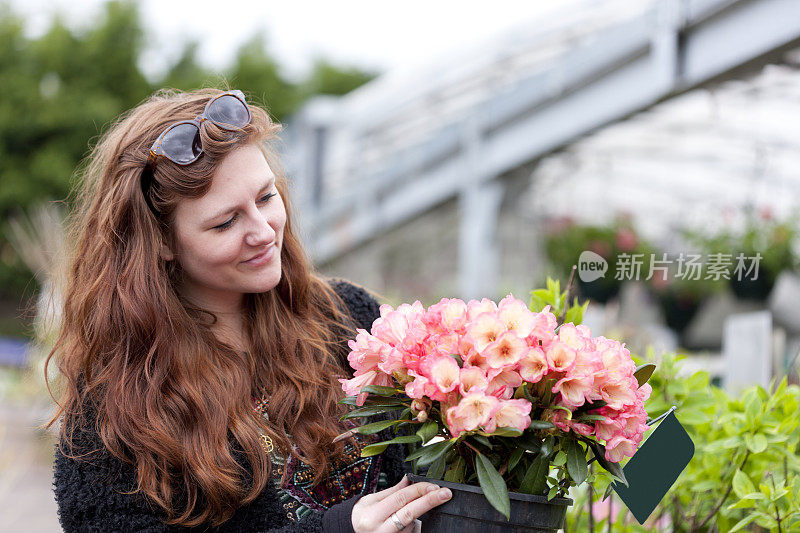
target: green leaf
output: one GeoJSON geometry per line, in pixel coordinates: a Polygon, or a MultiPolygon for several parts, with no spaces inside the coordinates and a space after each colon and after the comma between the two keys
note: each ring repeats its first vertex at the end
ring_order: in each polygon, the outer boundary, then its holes
{"type": "Polygon", "coordinates": [[[450,439],[426,445],[410,453],[405,460],[408,461],[416,460],[416,465],[419,467],[427,466],[437,459],[439,456],[444,454],[454,443],[456,439],[450,439]]]}
{"type": "Polygon", "coordinates": [[[550,429],[555,427],[553,423],[550,421],[536,420],[532,420],[528,428],[529,429],[550,429]]]}
{"type": "Polygon", "coordinates": [[[444,480],[457,483],[463,483],[465,474],[466,466],[466,462],[464,458],[459,455],[456,459],[454,463],[448,468],[444,476],[444,480]]]}
{"type": "Polygon", "coordinates": [[[567,453],[567,469],[570,476],[576,485],[580,485],[585,481],[588,474],[588,466],[586,460],[586,455],[585,451],[578,441],[572,439],[568,439],[564,442],[567,446],[566,455],[567,453]]]}
{"type": "Polygon", "coordinates": [[[483,445],[491,449],[493,448],[493,444],[491,443],[487,437],[479,434],[474,434],[470,436],[471,439],[478,442],[483,445]]]}
{"type": "Polygon", "coordinates": [[[445,454],[442,454],[435,460],[431,463],[426,473],[426,476],[436,479],[441,479],[445,472],[446,466],[445,458],[445,454]]]}
{"type": "Polygon", "coordinates": [[[550,436],[546,437],[542,443],[540,450],[540,454],[547,460],[554,450],[555,440],[551,434],[550,436]]]}
{"type": "Polygon", "coordinates": [[[388,441],[385,441],[369,445],[363,448],[361,453],[361,457],[376,455],[383,452],[390,444],[402,444],[418,442],[419,440],[418,435],[403,435],[394,438],[388,441]]]}
{"type": "Polygon", "coordinates": [[[608,461],[605,457],[605,447],[601,444],[588,438],[586,439],[582,439],[589,447],[598,463],[603,468],[614,476],[627,487],[629,486],[624,474],[623,469],[618,463],[608,461]]]}
{"type": "Polygon", "coordinates": [[[740,470],[737,470],[734,475],[732,484],[735,494],[741,499],[750,493],[756,492],[755,487],[747,475],[740,470]]]}
{"type": "Polygon", "coordinates": [[[354,410],[340,417],[340,420],[371,416],[389,411],[395,411],[403,409],[405,406],[401,405],[395,406],[372,406],[354,410]]]}
{"type": "Polygon", "coordinates": [[[603,415],[589,414],[583,414],[574,419],[578,422],[591,422],[600,420],[604,420],[607,418],[603,415]]]}
{"type": "Polygon", "coordinates": [[[531,462],[520,485],[520,492],[530,494],[543,495],[547,488],[546,478],[549,471],[549,462],[544,458],[540,456],[531,462]]]}
{"type": "Polygon", "coordinates": [[[435,420],[427,420],[420,428],[415,434],[419,436],[422,443],[426,443],[438,434],[439,429],[438,424],[435,420]]]}
{"type": "Polygon", "coordinates": [[[362,449],[360,457],[367,457],[377,455],[383,452],[388,447],[388,443],[379,443],[373,444],[367,446],[362,449]]]}
{"type": "Polygon", "coordinates": [[[478,475],[479,483],[487,499],[493,507],[510,520],[510,502],[507,487],[505,481],[489,460],[482,454],[478,452],[476,455],[476,470],[478,475]]]}
{"type": "Polygon", "coordinates": [[[752,514],[747,517],[739,521],[728,533],[732,533],[741,529],[745,526],[749,524],[759,516],[756,514],[752,514]]]}
{"type": "Polygon", "coordinates": [[[378,395],[379,396],[392,396],[398,392],[396,388],[392,387],[375,385],[367,385],[361,389],[361,393],[365,392],[378,395]]]}
{"type": "Polygon", "coordinates": [[[567,456],[565,452],[563,450],[559,450],[556,455],[552,462],[553,467],[554,466],[560,466],[565,464],[567,460],[567,456]]]}
{"type": "Polygon", "coordinates": [[[347,396],[336,403],[340,404],[351,405],[360,407],[365,407],[381,405],[404,405],[400,399],[396,398],[372,397],[367,397],[362,406],[358,406],[357,401],[357,396],[347,396]]]}
{"type": "Polygon", "coordinates": [[[652,375],[656,367],[657,366],[651,363],[646,363],[636,368],[634,375],[640,387],[648,381],[652,375]]]}
{"type": "Polygon", "coordinates": [[[508,471],[511,472],[515,467],[523,455],[525,451],[525,449],[521,447],[517,447],[513,451],[509,460],[508,471]]]}
{"type": "Polygon", "coordinates": [[[753,435],[749,434],[745,434],[744,439],[745,443],[749,450],[755,453],[760,453],[764,451],[767,447],[767,441],[766,437],[762,434],[757,434],[753,435]]]}
{"type": "Polygon", "coordinates": [[[387,420],[385,421],[379,421],[363,425],[357,428],[358,433],[366,435],[371,434],[377,433],[387,428],[402,422],[398,420],[387,420]]]}
{"type": "Polygon", "coordinates": [[[556,495],[558,490],[558,485],[551,487],[549,491],[548,492],[547,497],[548,501],[552,500],[556,495]]]}
{"type": "Polygon", "coordinates": [[[762,404],[761,399],[754,393],[746,396],[744,400],[746,420],[751,425],[756,422],[761,412],[762,404]]]}
{"type": "Polygon", "coordinates": [[[491,436],[504,437],[518,437],[522,435],[523,431],[516,428],[508,427],[498,427],[495,432],[486,434],[488,433],[479,432],[479,435],[491,436]]]}

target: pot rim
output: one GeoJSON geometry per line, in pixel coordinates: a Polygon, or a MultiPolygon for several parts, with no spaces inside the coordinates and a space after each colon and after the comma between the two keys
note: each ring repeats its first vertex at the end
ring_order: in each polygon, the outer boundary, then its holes
{"type": "MultiPolygon", "coordinates": [[[[412,482],[425,481],[450,488],[468,492],[483,494],[483,490],[479,486],[453,482],[427,477],[419,474],[408,473],[406,474],[412,482]]],[[[509,498],[520,501],[527,501],[557,505],[571,505],[575,502],[570,498],[558,497],[548,500],[546,496],[521,493],[508,491],[509,498]]]]}

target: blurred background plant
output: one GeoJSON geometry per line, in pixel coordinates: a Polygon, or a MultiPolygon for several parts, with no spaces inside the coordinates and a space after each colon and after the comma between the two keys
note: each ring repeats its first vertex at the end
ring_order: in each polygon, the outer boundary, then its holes
{"type": "Polygon", "coordinates": [[[729,257],[732,265],[729,284],[734,294],[741,299],[762,301],[767,299],[779,274],[784,271],[796,272],[800,263],[800,255],[794,247],[800,233],[798,224],[800,214],[795,214],[782,220],[775,219],[769,210],[763,209],[756,213],[749,213],[742,230],[728,229],[711,234],[698,230],[684,230],[684,236],[690,244],[700,247],[706,255],[715,254],[722,254],[729,257]],[[746,269],[750,262],[748,258],[755,257],[760,254],[757,277],[753,280],[754,274],[746,274],[746,269]],[[739,253],[746,257],[745,268],[739,281],[734,271],[739,253]]]}
{"type": "Polygon", "coordinates": [[[592,251],[605,259],[609,265],[605,276],[591,282],[583,282],[577,275],[575,280],[579,291],[582,296],[598,303],[606,303],[617,295],[624,280],[616,279],[615,268],[622,254],[644,254],[643,258],[646,263],[654,249],[637,231],[631,219],[623,213],[618,213],[612,222],[606,225],[597,225],[577,224],[571,219],[558,220],[547,227],[544,242],[544,246],[547,257],[553,268],[550,275],[566,285],[573,265],[577,265],[582,251],[592,251]]]}
{"type": "MultiPolygon", "coordinates": [[[[655,272],[650,280],[647,280],[648,288],[658,304],[665,322],[680,338],[704,302],[710,297],[726,288],[725,280],[704,279],[706,274],[699,269],[696,277],[685,265],[679,266],[680,257],[672,257],[668,254],[668,264],[665,271],[655,272]]],[[[656,254],[660,259],[664,254],[656,254]]]]}
{"type": "Polygon", "coordinates": [[[645,524],[640,526],[614,495],[604,502],[600,501],[609,481],[607,477],[597,476],[593,488],[576,493],[576,502],[568,516],[568,531],[612,530],[622,532],[669,531],[683,532],[702,531],[730,532],[741,529],[795,532],[800,526],[800,421],[796,416],[800,403],[800,386],[787,384],[786,378],[774,380],[768,389],[758,386],[749,387],[737,398],[710,384],[708,371],[699,371],[688,374],[682,371],[682,355],[667,352],[657,359],[651,350],[644,358],[635,357],[636,362],[655,362],[657,369],[650,381],[653,392],[646,406],[649,417],[654,418],[677,405],[676,415],[695,443],[695,456],[645,524]]]}

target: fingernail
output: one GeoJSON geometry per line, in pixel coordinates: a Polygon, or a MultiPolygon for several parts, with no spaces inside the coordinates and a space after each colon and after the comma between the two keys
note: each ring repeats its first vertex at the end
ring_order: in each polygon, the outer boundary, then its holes
{"type": "Polygon", "coordinates": [[[451,491],[449,489],[445,488],[440,491],[440,492],[439,496],[441,500],[445,500],[449,499],[452,495],[451,491]]]}

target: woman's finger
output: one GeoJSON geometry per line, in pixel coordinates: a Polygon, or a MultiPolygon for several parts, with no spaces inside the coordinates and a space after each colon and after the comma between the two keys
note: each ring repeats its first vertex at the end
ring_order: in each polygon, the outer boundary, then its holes
{"type": "MultiPolygon", "coordinates": [[[[433,508],[444,503],[450,499],[451,493],[448,489],[439,487],[429,483],[415,483],[415,485],[433,485],[437,490],[433,490],[425,493],[419,497],[413,498],[410,502],[394,513],[398,520],[406,526],[402,531],[414,531],[415,520],[433,508]]],[[[381,533],[393,533],[398,530],[392,519],[390,515],[378,531],[381,533]]],[[[399,495],[403,491],[396,493],[399,495]]]]}
{"type": "Polygon", "coordinates": [[[400,481],[396,484],[381,491],[374,493],[377,498],[374,500],[377,502],[382,500],[397,491],[405,487],[410,486],[411,482],[408,476],[404,475],[400,481]]]}
{"type": "MultiPolygon", "coordinates": [[[[398,519],[405,525],[412,524],[413,520],[431,508],[446,501],[439,500],[436,491],[439,487],[433,483],[425,482],[417,482],[396,491],[373,505],[375,519],[389,525],[396,531],[398,530],[391,519],[391,515],[395,512],[398,519]],[[421,510],[420,514],[414,515],[413,512],[421,510]],[[416,505],[411,505],[416,501],[416,505]]],[[[389,533],[393,529],[388,529],[386,533],[389,533]]]]}

